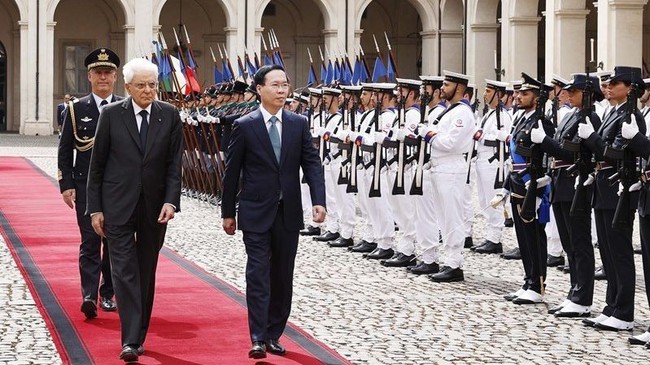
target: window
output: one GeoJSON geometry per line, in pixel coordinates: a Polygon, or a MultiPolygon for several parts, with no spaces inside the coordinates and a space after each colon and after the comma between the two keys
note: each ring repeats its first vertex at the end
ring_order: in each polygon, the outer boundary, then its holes
{"type": "Polygon", "coordinates": [[[64,55],[63,64],[64,69],[63,94],[79,95],[89,94],[89,85],[87,77],[87,70],[84,65],[84,61],[91,49],[90,43],[68,43],[63,46],[64,55]]]}

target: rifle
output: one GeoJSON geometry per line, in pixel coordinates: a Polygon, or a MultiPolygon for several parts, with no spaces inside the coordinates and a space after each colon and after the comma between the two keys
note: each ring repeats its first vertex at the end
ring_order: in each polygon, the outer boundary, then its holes
{"type": "MultiPolygon", "coordinates": [[[[382,155],[382,145],[383,141],[375,141],[373,146],[374,150],[374,154],[372,163],[374,166],[373,176],[369,193],[369,197],[381,197],[380,182],[381,184],[380,178],[381,176],[380,171],[384,163],[384,159],[382,155]]],[[[375,113],[373,117],[373,123],[375,123],[375,130],[376,132],[380,131],[380,116],[382,107],[381,104],[381,100],[378,99],[375,108],[375,113]]]]}
{"type": "MultiPolygon", "coordinates": [[[[395,176],[392,192],[393,195],[405,195],[404,182],[404,171],[406,160],[406,146],[403,138],[398,138],[398,149],[397,154],[395,157],[398,163],[398,167],[395,176]]],[[[403,129],[405,124],[405,101],[403,97],[400,97],[399,107],[398,112],[398,131],[403,129]]]]}
{"type": "MultiPolygon", "coordinates": [[[[349,178],[348,178],[346,190],[347,193],[358,193],[357,182],[358,171],[357,166],[361,157],[360,150],[360,146],[361,142],[358,137],[353,140],[349,140],[351,152],[349,156],[350,162],[349,178]]],[[[359,106],[357,100],[353,98],[353,104],[350,113],[350,128],[352,131],[356,131],[356,114],[359,106]]]]}
{"type": "MultiPolygon", "coordinates": [[[[503,187],[505,180],[506,172],[505,172],[506,146],[505,141],[498,141],[497,143],[495,157],[496,155],[498,159],[497,172],[495,177],[494,188],[499,189],[503,187]]],[[[503,126],[501,123],[501,113],[503,106],[502,102],[500,99],[498,102],[496,112],[497,130],[501,130],[503,126]]]]}
{"type": "MultiPolygon", "coordinates": [[[[612,184],[618,181],[622,186],[622,191],[619,197],[612,222],[612,227],[621,229],[631,227],[633,218],[630,213],[631,207],[631,194],[629,190],[631,185],[638,181],[638,175],[636,158],[633,151],[628,146],[629,140],[618,148],[614,147],[614,143],[610,146],[606,146],[604,155],[617,161],[617,172],[608,178],[612,184]]],[[[626,116],[621,121],[621,123],[631,123],[631,116],[635,114],[637,110],[637,86],[635,82],[632,82],[625,107],[626,116]]]]}
{"type": "MultiPolygon", "coordinates": [[[[417,156],[417,162],[415,171],[409,194],[412,195],[423,195],[423,166],[425,162],[427,146],[425,139],[418,135],[416,143],[417,147],[414,155],[417,156]]],[[[424,126],[425,122],[425,119],[428,115],[429,106],[428,105],[431,100],[431,95],[427,92],[425,87],[425,91],[421,94],[420,113],[420,127],[424,126]]]]}
{"type": "MultiPolygon", "coordinates": [[[[530,178],[528,188],[519,212],[520,216],[524,222],[532,222],[536,216],[536,207],[537,191],[538,187],[537,180],[541,175],[543,170],[543,153],[539,150],[539,146],[531,143],[530,147],[525,147],[522,143],[521,137],[516,147],[516,153],[527,158],[528,164],[525,170],[521,173],[522,177],[526,172],[530,178]]],[[[548,92],[545,87],[541,84],[539,98],[535,113],[535,125],[544,119],[544,106],[548,98],[548,92]]]]}

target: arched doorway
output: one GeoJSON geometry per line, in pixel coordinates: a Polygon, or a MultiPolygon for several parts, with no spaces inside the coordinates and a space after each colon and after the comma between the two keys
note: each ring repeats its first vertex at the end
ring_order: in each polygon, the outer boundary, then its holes
{"type": "Polygon", "coordinates": [[[0,132],[7,130],[7,57],[6,50],[1,41],[0,43],[0,132]]]}
{"type": "MultiPolygon", "coordinates": [[[[84,59],[90,51],[99,47],[108,47],[115,51],[121,59],[122,63],[126,63],[124,26],[126,22],[124,9],[120,0],[101,0],[90,2],[82,0],[62,0],[57,4],[54,14],[55,27],[54,32],[54,86],[53,111],[56,111],[56,105],[60,103],[66,93],[78,97],[86,95],[91,91],[87,78],[87,71],[84,65],[84,59]]],[[[114,93],[120,95],[124,94],[123,78],[119,70],[114,93]]],[[[52,116],[55,124],[56,117],[52,116]]]]}
{"type": "MultiPolygon", "coordinates": [[[[197,75],[197,80],[201,86],[211,85],[214,81],[212,70],[213,61],[210,49],[212,48],[218,63],[220,61],[218,47],[222,47],[226,42],[225,30],[227,23],[226,15],[219,1],[209,0],[167,0],[161,10],[159,20],[160,30],[164,35],[168,46],[174,56],[178,57],[178,48],[175,44],[173,29],[177,32],[184,51],[184,57],[187,57],[186,41],[184,31],[180,25],[187,29],[194,57],[198,64],[197,75]]],[[[230,55],[233,65],[236,69],[236,55],[230,55]]]]}
{"type": "MultiPolygon", "coordinates": [[[[324,43],[323,32],[325,28],[323,13],[314,1],[296,0],[272,0],[265,6],[261,20],[261,25],[264,30],[262,35],[268,48],[269,44],[268,32],[273,30],[278,39],[284,62],[285,69],[294,87],[301,87],[307,84],[310,65],[309,61],[308,48],[311,53],[317,71],[320,64],[320,58],[318,47],[322,48],[323,56],[327,59],[324,43]]],[[[332,59],[344,52],[344,45],[340,45],[334,49],[327,48],[332,59]]],[[[259,58],[263,58],[264,48],[262,43],[260,47],[262,54],[259,58]]]]}

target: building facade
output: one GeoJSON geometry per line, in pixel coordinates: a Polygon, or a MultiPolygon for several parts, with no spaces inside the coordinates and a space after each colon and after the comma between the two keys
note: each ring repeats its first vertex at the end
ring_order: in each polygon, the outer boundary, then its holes
{"type": "MultiPolygon", "coordinates": [[[[400,77],[415,77],[420,74],[437,75],[444,69],[468,73],[481,88],[485,78],[518,79],[522,71],[548,79],[554,74],[569,78],[571,73],[584,71],[591,55],[590,38],[594,39],[594,62],[606,70],[618,65],[644,66],[650,56],[650,18],[647,0],[253,0],[0,0],[0,129],[33,135],[53,134],[56,124],[56,106],[66,93],[82,95],[89,91],[82,59],[88,51],[101,46],[111,47],[125,60],[151,53],[153,41],[161,31],[169,44],[174,42],[173,29],[185,24],[199,67],[199,81],[206,85],[212,82],[212,52],[224,47],[232,60],[249,52],[263,54],[270,30],[274,29],[285,60],[285,65],[296,86],[305,85],[310,62],[308,52],[318,64],[322,53],[324,58],[358,54],[362,49],[371,66],[378,49],[385,56],[389,40],[400,77]]],[[[123,84],[120,76],[116,92],[122,93],[123,84]]]]}

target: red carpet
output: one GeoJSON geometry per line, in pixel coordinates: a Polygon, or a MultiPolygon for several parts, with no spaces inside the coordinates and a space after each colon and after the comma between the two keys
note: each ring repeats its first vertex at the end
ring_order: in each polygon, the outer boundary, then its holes
{"type": "MultiPolygon", "coordinates": [[[[0,230],[28,284],[39,309],[51,333],[64,363],[77,364],[119,364],[120,338],[118,314],[99,311],[98,318],[88,321],[80,311],[81,299],[78,266],[79,233],[74,212],[64,204],[55,181],[23,158],[1,157],[0,162],[0,230]]],[[[157,272],[157,292],[149,334],[145,346],[145,355],[140,357],[141,364],[252,364],[257,362],[246,358],[250,345],[244,296],[238,290],[194,265],[169,249],[163,249],[157,272]]],[[[289,326],[281,340],[288,350],[285,357],[271,355],[256,364],[348,364],[345,359],[294,326],[289,326]]]]}

